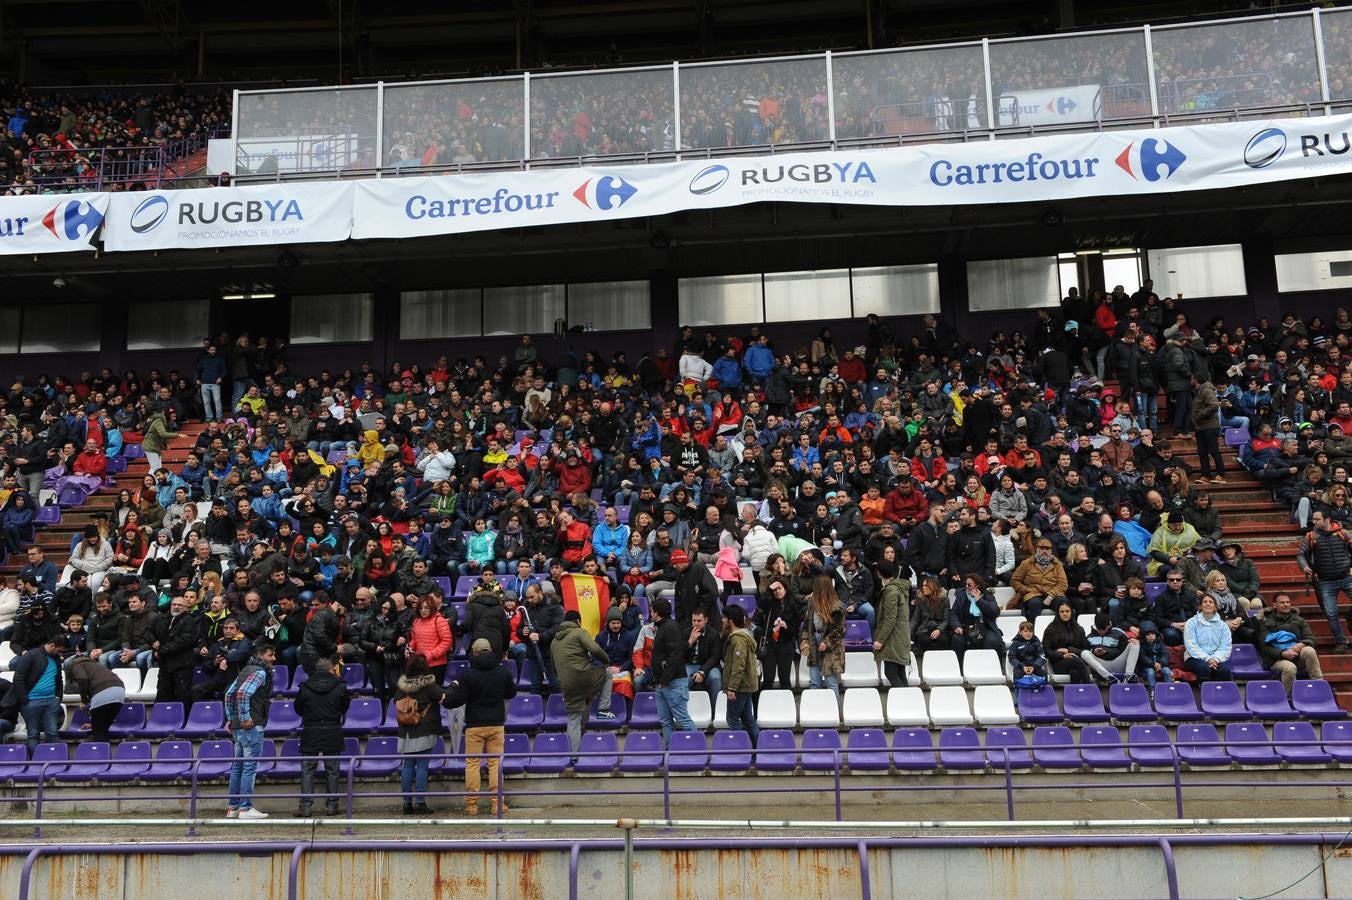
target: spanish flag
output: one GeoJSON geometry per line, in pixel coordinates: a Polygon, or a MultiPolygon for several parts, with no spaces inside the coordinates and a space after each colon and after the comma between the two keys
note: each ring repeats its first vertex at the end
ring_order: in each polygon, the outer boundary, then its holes
{"type": "Polygon", "coordinates": [[[565,574],[560,580],[565,610],[577,610],[581,617],[581,626],[588,634],[595,635],[599,633],[604,622],[604,618],[610,604],[608,580],[599,577],[582,574],[565,574]]]}

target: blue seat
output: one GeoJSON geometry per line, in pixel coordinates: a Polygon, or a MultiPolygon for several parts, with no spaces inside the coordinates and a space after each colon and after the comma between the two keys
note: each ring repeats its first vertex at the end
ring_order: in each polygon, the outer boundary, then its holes
{"type": "Polygon", "coordinates": [[[1144,768],[1173,767],[1175,758],[1174,751],[1168,732],[1162,725],[1131,725],[1128,732],[1128,752],[1133,762],[1144,768]]]}
{"type": "Polygon", "coordinates": [[[1201,707],[1204,714],[1214,720],[1247,721],[1253,716],[1245,706],[1238,684],[1232,681],[1214,681],[1201,684],[1201,707]]]}
{"type": "MultiPolygon", "coordinates": [[[[193,763],[193,748],[191,742],[186,740],[170,740],[161,742],[157,747],[155,760],[149,764],[140,777],[148,781],[167,781],[190,777],[193,763]]],[[[226,744],[229,755],[233,755],[233,743],[228,741],[208,742],[226,744]]],[[[199,766],[198,778],[215,777],[209,774],[204,775],[199,766]]],[[[228,774],[229,765],[227,761],[226,772],[228,774]]]]}
{"type": "Polygon", "coordinates": [[[301,761],[300,742],[298,738],[289,738],[283,742],[268,773],[269,778],[279,780],[299,779],[301,772],[301,761]]]}
{"type": "Polygon", "coordinates": [[[1325,751],[1329,753],[1333,760],[1341,764],[1352,764],[1352,723],[1345,721],[1325,721],[1321,727],[1321,737],[1325,751]]]}
{"type": "Polygon", "coordinates": [[[1229,767],[1231,760],[1214,726],[1208,723],[1192,723],[1179,725],[1175,739],[1175,746],[1181,761],[1193,767],[1229,767]]]}
{"type": "Polygon", "coordinates": [[[854,728],[848,732],[845,759],[850,772],[888,771],[890,767],[890,756],[886,734],[881,728],[854,728]]]}
{"type": "Polygon", "coordinates": [[[301,726],[301,720],[299,715],[295,710],[294,701],[288,700],[275,699],[269,704],[268,721],[265,727],[265,735],[276,737],[297,733],[301,726]]]}
{"type": "Polygon", "coordinates": [[[1252,644],[1236,642],[1232,647],[1229,663],[1232,674],[1237,680],[1270,679],[1273,673],[1264,665],[1256,648],[1252,644]]]}
{"type": "Polygon", "coordinates": [[[564,698],[560,692],[550,695],[545,703],[544,716],[540,727],[545,730],[564,730],[567,726],[567,713],[564,698]]]}
{"type": "Polygon", "coordinates": [[[629,727],[633,729],[651,729],[659,727],[658,711],[655,691],[640,691],[635,694],[629,720],[629,727]]]}
{"type": "Polygon", "coordinates": [[[192,704],[183,727],[176,732],[180,738],[191,740],[210,738],[224,733],[224,712],[223,703],[214,701],[200,701],[192,704]]]}
{"type": "Polygon", "coordinates": [[[991,768],[1003,772],[1007,765],[1010,769],[1027,769],[1033,767],[1033,760],[1028,751],[1023,729],[1018,727],[993,727],[986,730],[985,742],[987,759],[991,768]]]}
{"type": "Polygon", "coordinates": [[[516,732],[525,731],[534,731],[541,728],[544,720],[545,706],[544,699],[538,695],[520,693],[508,700],[506,718],[506,727],[508,731],[516,732]]]}
{"type": "Polygon", "coordinates": [[[149,738],[165,739],[180,731],[184,724],[184,707],[182,702],[157,702],[151,707],[144,726],[141,730],[142,735],[149,738]]]}
{"type": "Polygon", "coordinates": [[[389,777],[400,769],[401,761],[398,757],[398,742],[396,737],[383,736],[370,738],[366,744],[364,755],[357,761],[354,774],[359,777],[389,777]],[[387,756],[392,758],[372,758],[387,756]]]}
{"type": "Polygon", "coordinates": [[[99,776],[100,782],[125,782],[139,777],[149,768],[151,761],[151,745],[146,741],[123,741],[118,746],[106,772],[99,776]]]}
{"type": "Polygon", "coordinates": [[[1294,765],[1323,765],[1331,762],[1332,756],[1321,744],[1310,722],[1279,722],[1274,724],[1273,739],[1276,743],[1276,752],[1285,761],[1294,765]]]}
{"type": "Polygon", "coordinates": [[[69,767],[54,776],[58,781],[90,781],[100,778],[107,772],[111,759],[110,745],[106,742],[97,742],[89,741],[77,745],[73,759],[69,767]]]}
{"type": "Polygon", "coordinates": [[[986,760],[981,748],[976,730],[968,727],[950,727],[941,730],[939,740],[939,758],[944,768],[952,770],[985,770],[986,760]]]}
{"type": "Polygon", "coordinates": [[[1121,743],[1121,736],[1117,728],[1109,726],[1086,726],[1080,733],[1081,754],[1086,764],[1093,768],[1128,768],[1132,764],[1121,743]]]}
{"type": "MultiPolygon", "coordinates": [[[[199,746],[197,756],[197,776],[199,780],[227,777],[232,766],[234,753],[233,742],[228,740],[206,740],[199,746]]],[[[189,744],[189,754],[192,746],[189,744]]]]}
{"type": "Polygon", "coordinates": [[[743,730],[721,729],[714,732],[710,753],[710,770],[716,772],[745,774],[750,767],[752,762],[752,746],[749,734],[743,730]]]}
{"type": "Polygon", "coordinates": [[[1033,756],[1036,763],[1044,769],[1068,769],[1079,768],[1083,763],[1069,728],[1062,726],[1044,726],[1035,728],[1033,736],[1033,756]]]}
{"type": "Polygon", "coordinates": [[[64,772],[68,766],[69,753],[67,745],[63,743],[39,743],[36,748],[27,767],[11,775],[12,779],[17,782],[35,783],[39,781],[53,780],[64,772]]]}
{"type": "Polygon", "coordinates": [[[26,769],[28,761],[26,745],[22,743],[0,744],[0,782],[9,780],[26,769]]]}
{"type": "Polygon", "coordinates": [[[791,772],[797,769],[798,761],[798,753],[793,731],[788,729],[765,729],[759,733],[754,761],[757,771],[774,772],[791,772]]]}
{"type": "Polygon", "coordinates": [[[1104,722],[1109,721],[1109,716],[1104,708],[1101,691],[1096,684],[1067,684],[1063,690],[1062,700],[1066,718],[1074,723],[1085,724],[1104,722]]]}
{"type": "Polygon", "coordinates": [[[1158,718],[1151,704],[1150,694],[1143,684],[1111,684],[1109,688],[1109,701],[1108,708],[1112,719],[1122,722],[1154,722],[1158,718]]]}
{"type": "Polygon", "coordinates": [[[568,767],[571,752],[566,734],[556,732],[541,732],[535,736],[532,748],[532,755],[526,767],[527,774],[538,775],[559,775],[568,767]]]}
{"type": "Polygon", "coordinates": [[[615,718],[606,720],[601,719],[597,716],[599,700],[592,701],[586,723],[588,728],[603,730],[614,730],[624,727],[628,720],[628,710],[626,697],[616,694],[612,694],[611,701],[611,711],[615,718]]]}
{"type": "Polygon", "coordinates": [[[365,666],[360,663],[352,663],[350,664],[344,664],[342,671],[344,681],[351,692],[356,693],[363,690],[366,684],[366,673],[365,666]]]}
{"type": "Polygon", "coordinates": [[[641,774],[650,775],[660,772],[663,760],[660,732],[654,731],[631,731],[626,735],[619,767],[620,772],[626,774],[641,774]]]}
{"type": "Polygon", "coordinates": [[[379,699],[373,697],[353,698],[343,722],[342,730],[345,735],[361,736],[374,734],[381,725],[384,717],[384,710],[379,699]]]}
{"type": "Polygon", "coordinates": [[[1248,708],[1255,718],[1266,720],[1286,720],[1298,718],[1298,713],[1290,706],[1284,686],[1280,681],[1264,680],[1247,682],[1245,690],[1245,701],[1248,708]]]}
{"type": "Polygon", "coordinates": [[[1018,694],[1018,712],[1023,721],[1033,723],[1061,723],[1064,718],[1058,705],[1055,688],[1050,684],[1034,688],[1020,688],[1018,694]]]}
{"type": "Polygon", "coordinates": [[[1157,684],[1154,699],[1156,712],[1163,721],[1197,721],[1203,717],[1197,706],[1191,683],[1177,682],[1157,684]]]}
{"type": "Polygon", "coordinates": [[[671,773],[694,773],[703,772],[708,764],[708,746],[705,733],[697,731],[674,731],[670,736],[668,745],[667,766],[671,773]]]}
{"type": "Polygon", "coordinates": [[[146,712],[145,705],[141,703],[123,703],[114,721],[109,729],[109,734],[120,738],[136,736],[144,730],[146,725],[146,712]]]}
{"type": "Polygon", "coordinates": [[[500,770],[502,777],[516,777],[525,773],[531,754],[530,740],[527,735],[518,733],[505,734],[504,741],[503,757],[500,770]]]}
{"type": "Polygon", "coordinates": [[[619,746],[616,736],[612,731],[593,731],[584,733],[578,752],[574,771],[579,774],[589,774],[596,775],[607,774],[613,771],[618,763],[619,746]]]}
{"type": "Polygon", "coordinates": [[[1291,696],[1293,705],[1301,717],[1314,720],[1347,719],[1348,713],[1338,705],[1330,684],[1322,679],[1301,679],[1294,683],[1291,696]]]}
{"type": "Polygon", "coordinates": [[[1231,723],[1226,726],[1225,739],[1230,757],[1237,763],[1244,765],[1278,765],[1280,758],[1274,748],[1268,744],[1269,740],[1266,729],[1261,723],[1231,723]]]}
{"type": "Polygon", "coordinates": [[[894,766],[899,770],[910,771],[925,771],[937,768],[937,762],[932,735],[928,728],[899,728],[894,732],[892,745],[894,766]]]}

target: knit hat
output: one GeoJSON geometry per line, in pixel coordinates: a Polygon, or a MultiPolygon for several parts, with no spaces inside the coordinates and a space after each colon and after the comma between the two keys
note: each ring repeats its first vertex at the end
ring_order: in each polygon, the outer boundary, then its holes
{"type": "Polygon", "coordinates": [[[490,652],[492,651],[492,647],[489,641],[485,638],[479,638],[474,641],[471,647],[471,653],[476,654],[490,652]]]}
{"type": "Polygon", "coordinates": [[[679,548],[671,552],[670,560],[673,565],[685,564],[689,563],[689,558],[685,550],[679,548]]]}
{"type": "Polygon", "coordinates": [[[611,608],[606,615],[606,622],[607,626],[612,621],[623,621],[623,616],[617,608],[611,608]]]}

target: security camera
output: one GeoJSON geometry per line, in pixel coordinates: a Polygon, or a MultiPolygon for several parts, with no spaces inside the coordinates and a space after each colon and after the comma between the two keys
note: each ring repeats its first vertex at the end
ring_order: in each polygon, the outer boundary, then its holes
{"type": "Polygon", "coordinates": [[[60,277],[55,277],[52,283],[52,286],[57,289],[62,289],[66,287],[67,283],[64,279],[60,277]]]}

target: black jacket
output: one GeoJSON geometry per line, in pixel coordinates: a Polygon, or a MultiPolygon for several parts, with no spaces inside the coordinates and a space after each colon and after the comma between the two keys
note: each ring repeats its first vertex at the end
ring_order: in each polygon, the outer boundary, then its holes
{"type": "Polygon", "coordinates": [[[295,710],[302,720],[300,750],[303,755],[341,752],[343,748],[342,723],[351,701],[346,683],[328,671],[318,671],[300,686],[295,702],[295,710]]]}
{"type": "Polygon", "coordinates": [[[86,650],[98,649],[104,652],[115,652],[121,649],[120,639],[123,614],[116,606],[111,606],[107,615],[100,615],[96,610],[87,624],[86,650]]]}
{"type": "Polygon", "coordinates": [[[669,617],[656,625],[652,654],[652,666],[657,683],[664,687],[670,685],[673,679],[686,677],[685,666],[685,642],[682,637],[682,630],[673,618],[669,617]]]}
{"type": "Polygon", "coordinates": [[[194,613],[186,612],[176,617],[164,616],[159,617],[153,632],[154,638],[160,642],[160,646],[156,653],[162,669],[166,672],[177,671],[187,668],[192,668],[199,660],[198,648],[201,642],[201,624],[200,617],[194,613]]]}
{"type": "Polygon", "coordinates": [[[509,623],[504,609],[497,595],[487,591],[480,591],[473,595],[467,603],[465,621],[462,630],[469,635],[469,644],[481,638],[488,640],[499,659],[509,644],[509,623]]]}
{"type": "Polygon", "coordinates": [[[59,703],[64,693],[64,681],[59,659],[48,656],[42,645],[28,650],[13,660],[10,666],[14,673],[14,687],[18,694],[18,701],[20,705],[28,703],[29,693],[37,684],[45,672],[48,659],[56,666],[55,687],[55,697],[59,703]]]}
{"type": "Polygon", "coordinates": [[[705,628],[700,638],[692,645],[686,641],[685,662],[696,665],[707,677],[712,670],[721,666],[723,651],[723,641],[721,630],[711,622],[705,628]]]}
{"type": "Polygon", "coordinates": [[[675,602],[674,616],[680,623],[683,628],[688,627],[691,617],[696,610],[702,610],[710,623],[720,621],[719,612],[717,604],[718,588],[712,573],[704,564],[692,560],[684,572],[680,573],[675,582],[675,602]]]}
{"type": "Polygon", "coordinates": [[[524,602],[520,607],[523,611],[517,637],[524,642],[529,642],[529,634],[532,629],[540,633],[539,648],[542,654],[548,657],[550,645],[559,627],[563,622],[564,610],[559,603],[553,602],[546,597],[545,602],[536,607],[524,602]]]}
{"type": "Polygon", "coordinates": [[[338,615],[328,608],[320,608],[310,619],[305,628],[301,643],[301,652],[308,656],[333,658],[337,651],[337,645],[341,636],[342,625],[338,615]]]}
{"type": "Polygon", "coordinates": [[[443,704],[447,708],[465,707],[465,727],[488,727],[505,725],[506,701],[515,696],[518,691],[509,670],[501,664],[499,656],[493,653],[479,653],[471,656],[469,668],[448,688],[443,704]]]}

